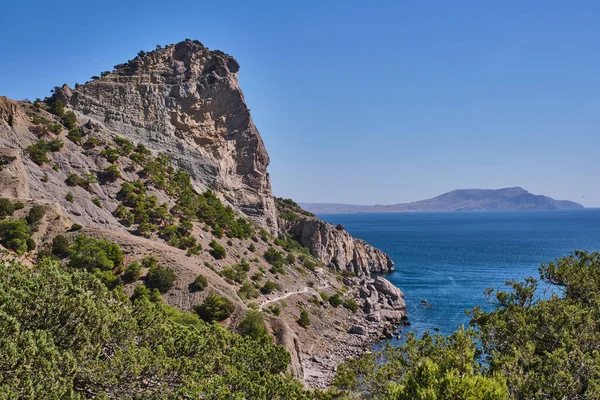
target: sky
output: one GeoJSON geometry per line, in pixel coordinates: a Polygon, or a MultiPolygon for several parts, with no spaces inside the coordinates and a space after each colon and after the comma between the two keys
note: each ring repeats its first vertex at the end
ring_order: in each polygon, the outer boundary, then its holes
{"type": "Polygon", "coordinates": [[[15,99],[46,97],[53,86],[84,81],[136,56],[138,50],[149,50],[189,38],[234,56],[241,63],[240,83],[252,115],[271,156],[270,172],[274,194],[301,202],[329,202],[359,204],[389,204],[419,200],[460,188],[495,188],[520,186],[536,194],[576,201],[590,207],[600,207],[600,156],[600,1],[473,1],[447,0],[344,1],[152,1],[36,1],[6,1],[0,14],[0,35],[3,39],[0,61],[0,94],[15,99]]]}

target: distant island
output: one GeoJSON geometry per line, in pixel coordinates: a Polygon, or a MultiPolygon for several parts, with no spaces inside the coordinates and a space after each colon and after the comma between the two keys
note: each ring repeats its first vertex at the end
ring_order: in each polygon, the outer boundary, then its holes
{"type": "Polygon", "coordinates": [[[452,191],[433,198],[409,203],[402,203],[390,205],[358,205],[323,203],[299,203],[302,208],[313,213],[322,214],[335,213],[397,212],[442,212],[465,211],[509,211],[532,210],[563,210],[584,209],[582,205],[573,201],[561,200],[556,200],[546,196],[533,194],[520,187],[497,189],[461,189],[452,191]]]}

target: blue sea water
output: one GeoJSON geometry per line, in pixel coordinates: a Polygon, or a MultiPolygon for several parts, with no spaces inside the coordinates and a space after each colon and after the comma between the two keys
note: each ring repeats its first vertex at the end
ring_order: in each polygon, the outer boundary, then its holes
{"type": "Polygon", "coordinates": [[[416,213],[364,214],[334,214],[318,215],[322,219],[335,225],[341,223],[354,236],[363,239],[389,254],[396,265],[396,271],[385,276],[404,292],[408,315],[411,326],[403,328],[403,332],[414,331],[420,336],[424,331],[437,329],[444,335],[450,334],[462,324],[468,325],[469,319],[463,311],[486,303],[484,291],[488,287],[503,288],[505,280],[520,279],[529,276],[538,277],[538,265],[570,253],[574,250],[600,250],[600,208],[569,211],[416,213]],[[432,305],[429,309],[420,303],[425,300],[432,305]]]}

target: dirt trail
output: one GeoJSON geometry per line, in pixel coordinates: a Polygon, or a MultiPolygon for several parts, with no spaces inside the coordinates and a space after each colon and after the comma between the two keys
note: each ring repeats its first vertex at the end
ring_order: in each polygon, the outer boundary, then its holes
{"type": "MultiPolygon", "coordinates": [[[[302,289],[297,291],[289,292],[271,299],[261,300],[260,305],[260,309],[261,309],[268,304],[282,300],[293,295],[310,292],[313,292],[313,294],[319,295],[318,291],[314,288],[306,286],[302,289]]],[[[322,290],[330,286],[326,283],[316,289],[322,290]]]]}

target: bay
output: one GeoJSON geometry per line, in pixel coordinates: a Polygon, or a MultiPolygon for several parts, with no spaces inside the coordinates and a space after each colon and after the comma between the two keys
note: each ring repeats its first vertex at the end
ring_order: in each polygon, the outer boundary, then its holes
{"type": "MultiPolygon", "coordinates": [[[[486,305],[485,289],[489,287],[504,288],[506,280],[538,275],[538,265],[569,254],[573,250],[600,250],[600,208],[568,211],[472,212],[427,213],[326,214],[318,215],[322,219],[335,225],[341,224],[353,235],[388,253],[396,264],[396,270],[384,276],[404,292],[410,326],[403,328],[403,332],[413,331],[419,335],[428,330],[446,335],[450,334],[462,324],[468,325],[469,319],[463,311],[478,305],[486,305]],[[425,300],[428,306],[421,303],[425,300]]],[[[541,292],[550,288],[541,286],[541,292]]]]}

